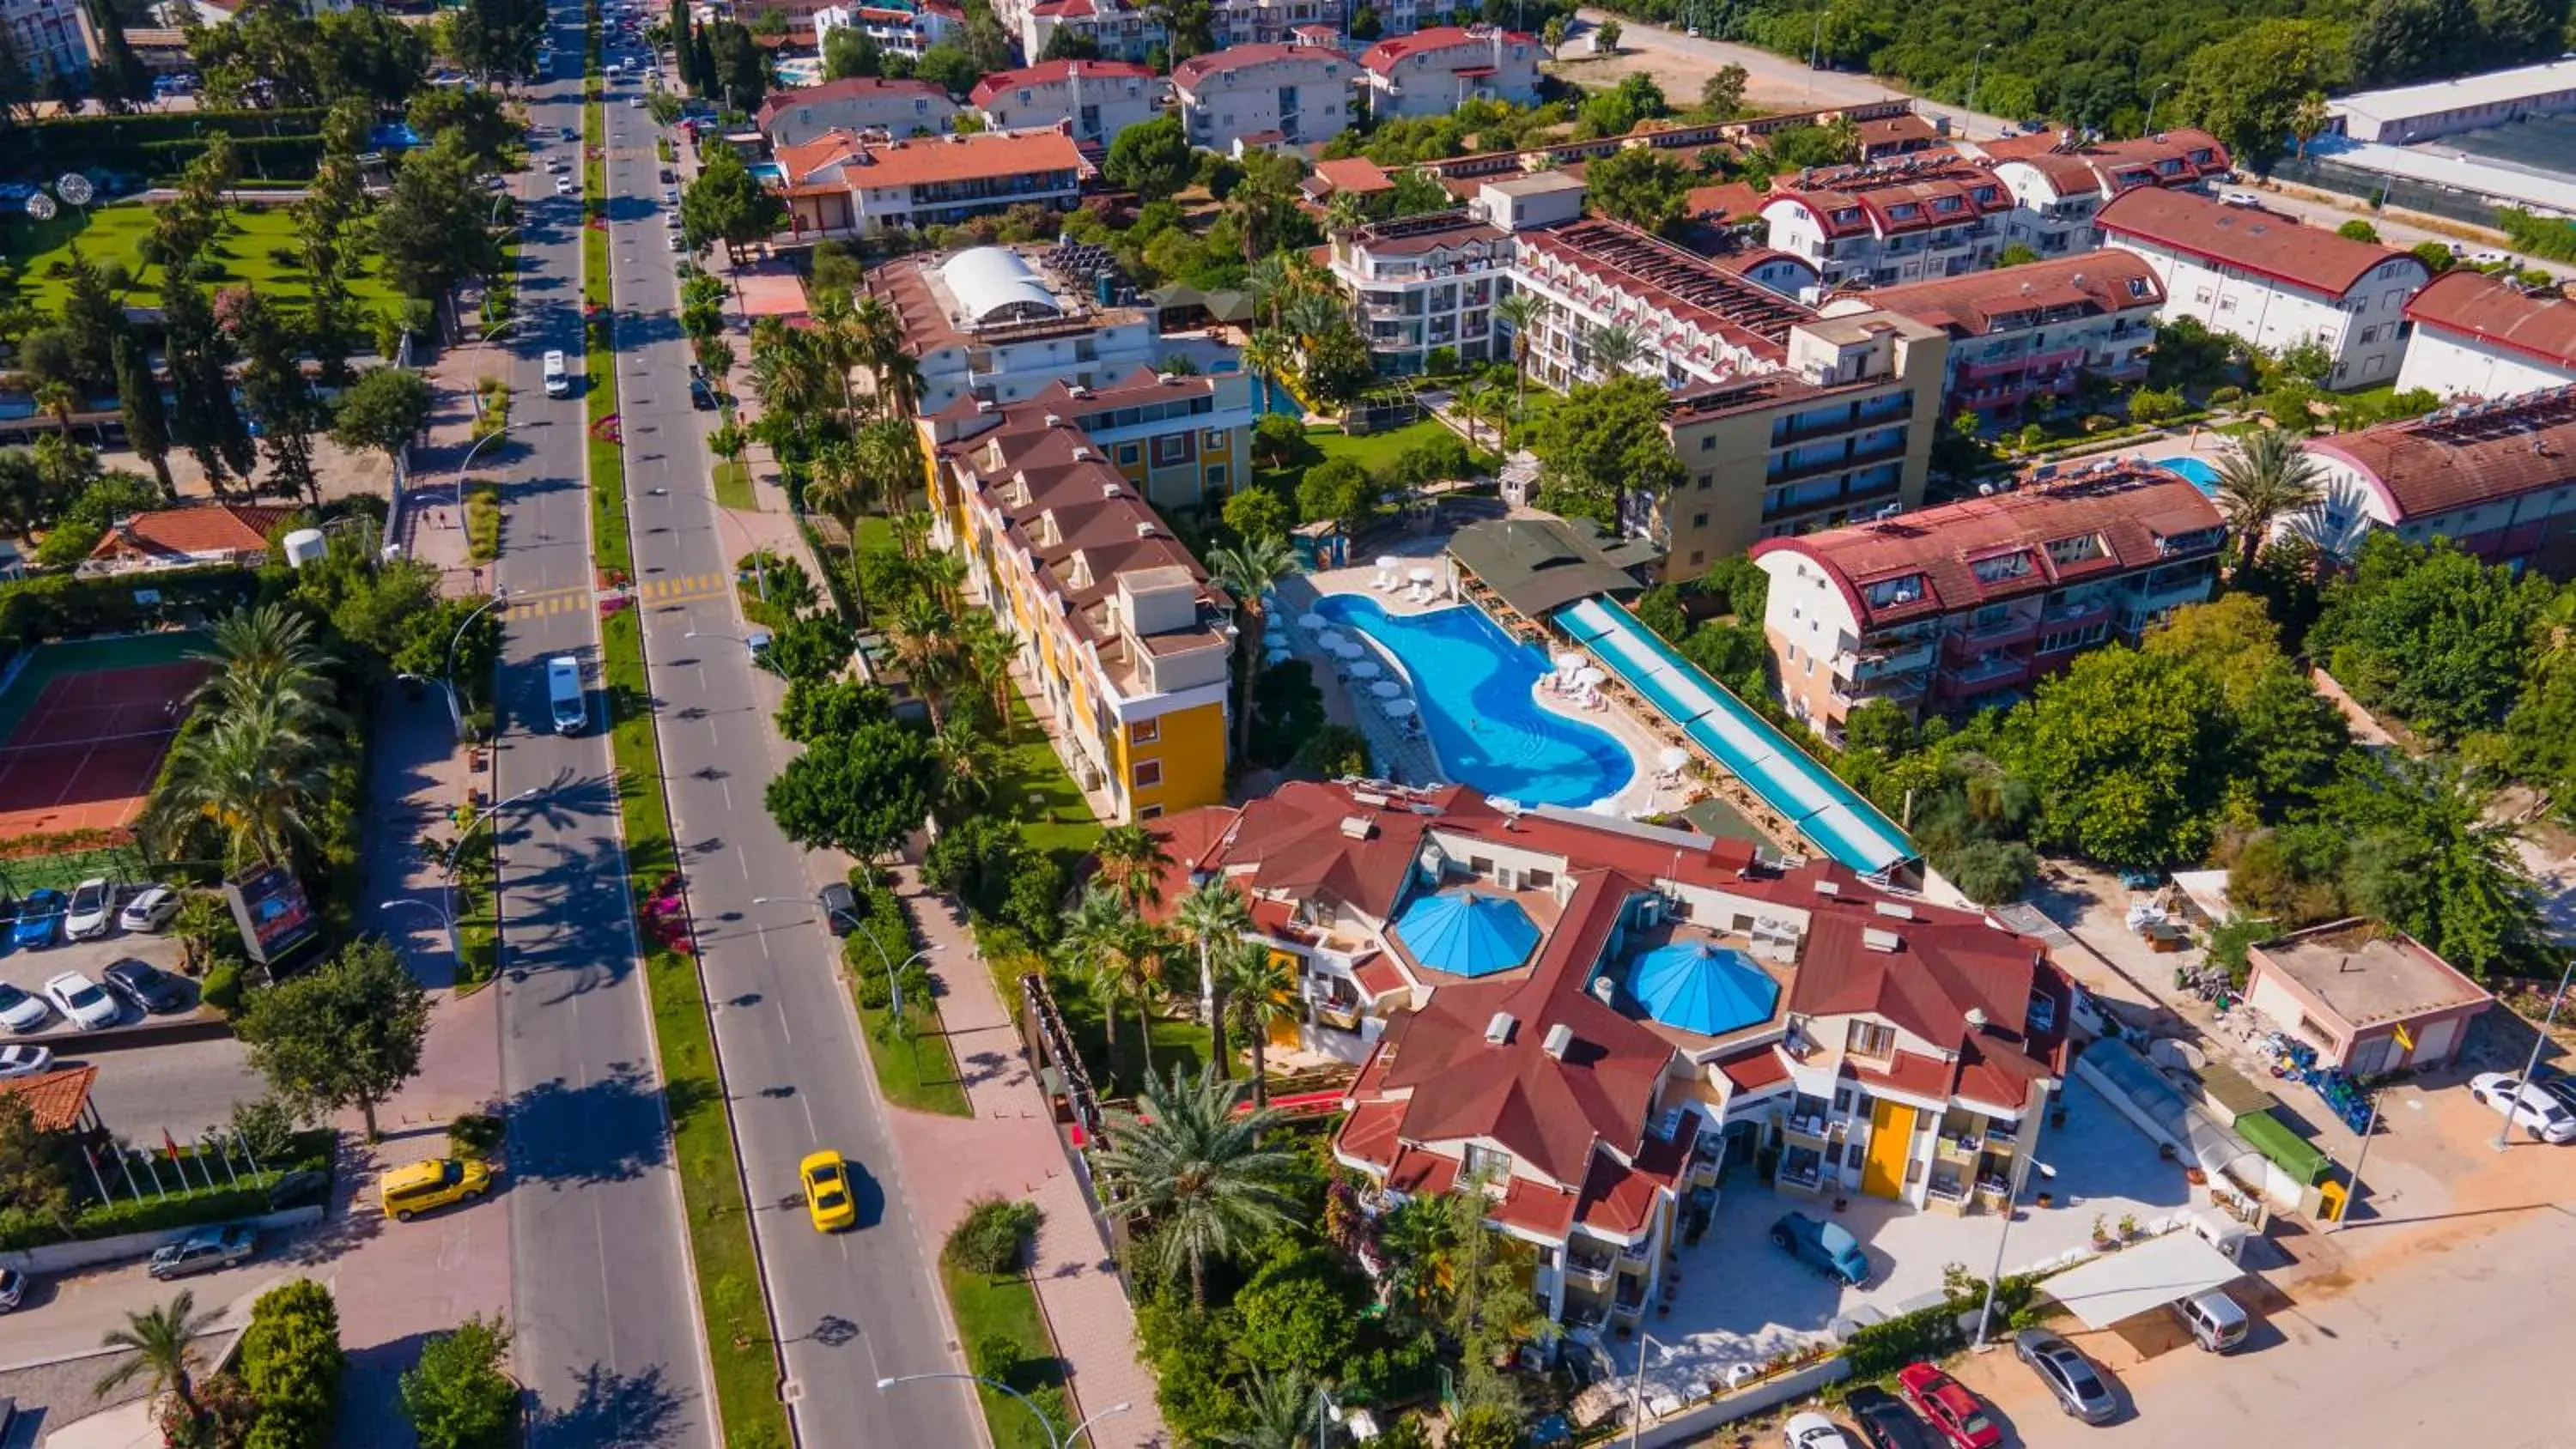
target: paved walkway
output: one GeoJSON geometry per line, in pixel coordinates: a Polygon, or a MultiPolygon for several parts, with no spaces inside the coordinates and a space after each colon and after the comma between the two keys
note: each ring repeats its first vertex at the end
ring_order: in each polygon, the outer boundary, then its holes
{"type": "Polygon", "coordinates": [[[990,1194],[1035,1202],[1045,1214],[1032,1271],[1038,1298],[1068,1372],[1077,1419],[1125,1402],[1130,1411],[1102,1419],[1089,1433],[1097,1449],[1144,1449],[1169,1443],[1155,1406],[1154,1377],[1136,1358],[1134,1318],[1103,1233],[1092,1212],[1007,1010],[954,901],[923,889],[913,868],[898,868],[896,887],[925,945],[937,948],[929,959],[942,1021],[975,1110],[973,1121],[897,1110],[889,1112],[916,1211],[926,1230],[942,1241],[973,1199],[990,1194]]]}

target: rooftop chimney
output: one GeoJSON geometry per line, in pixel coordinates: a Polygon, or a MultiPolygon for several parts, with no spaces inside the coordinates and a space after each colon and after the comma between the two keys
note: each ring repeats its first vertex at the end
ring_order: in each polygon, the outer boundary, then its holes
{"type": "Polygon", "coordinates": [[[1485,1034],[1485,1040],[1491,1045],[1502,1045],[1508,1042],[1517,1024],[1516,1018],[1508,1012],[1497,1011],[1490,1019],[1485,1034]]]}
{"type": "Polygon", "coordinates": [[[1542,1049],[1552,1059],[1562,1061],[1571,1043],[1573,1034],[1570,1025],[1559,1023],[1550,1027],[1543,1039],[1542,1049]]]}

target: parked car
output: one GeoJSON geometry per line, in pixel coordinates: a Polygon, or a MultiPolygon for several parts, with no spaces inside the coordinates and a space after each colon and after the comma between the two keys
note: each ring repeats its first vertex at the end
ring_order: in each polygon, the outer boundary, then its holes
{"type": "Polygon", "coordinates": [[[0,1269],[0,1313],[12,1312],[21,1305],[29,1280],[24,1273],[11,1269],[0,1269]]]}
{"type": "Polygon", "coordinates": [[[2470,253],[2467,259],[2470,265],[2482,268],[2510,265],[2514,260],[2511,255],[2501,250],[2484,249],[2470,253]]]}
{"type": "Polygon", "coordinates": [[[177,978],[146,962],[125,958],[110,965],[101,973],[108,989],[147,1015],[169,1014],[186,1009],[190,1002],[189,993],[177,978]]]}
{"type": "Polygon", "coordinates": [[[182,1278],[237,1265],[254,1256],[257,1245],[257,1231],[248,1225],[234,1224],[202,1231],[154,1251],[147,1267],[148,1276],[156,1280],[182,1278]]]}
{"type": "Polygon", "coordinates": [[[1775,1245],[1823,1275],[1836,1277],[1850,1286],[1859,1287],[1870,1274],[1868,1260],[1854,1238],[1842,1227],[1792,1212],[1776,1221],[1768,1234],[1775,1245]]]}
{"type": "Polygon", "coordinates": [[[114,885],[105,878],[92,878],[81,882],[74,889],[66,912],[64,929],[67,939],[80,940],[106,934],[113,919],[117,897],[114,885]]]}
{"type": "Polygon", "coordinates": [[[12,945],[22,949],[41,949],[52,945],[66,909],[66,899],[60,891],[47,888],[33,891],[19,903],[16,920],[11,932],[12,945]]]}
{"type": "Polygon", "coordinates": [[[0,1046],[0,1079],[10,1079],[36,1075],[49,1069],[54,1058],[50,1049],[41,1045],[12,1043],[0,1046]]]}
{"type": "Polygon", "coordinates": [[[128,932],[157,933],[173,919],[184,902],[182,894],[167,884],[151,884],[127,900],[118,918],[120,927],[128,932]]]}
{"type": "Polygon", "coordinates": [[[811,1221],[818,1232],[834,1232],[854,1225],[856,1221],[856,1204],[850,1185],[846,1160],[840,1153],[825,1148],[809,1155],[800,1162],[800,1181],[811,1221]]]}
{"type": "Polygon", "coordinates": [[[2524,1127],[2534,1141],[2564,1143],[2576,1138],[2576,1111],[2542,1088],[2509,1073],[2485,1073],[2473,1078],[2469,1087],[2474,1100],[2507,1117],[2512,1124],[2524,1127]]]}
{"type": "Polygon", "coordinates": [[[2078,1349],[2061,1336],[2039,1329],[2026,1329],[2015,1336],[2015,1355],[2034,1371],[2065,1413],[2091,1425],[2106,1422],[2117,1413],[2117,1403],[2107,1383],[2078,1349]]]}
{"type": "Polygon", "coordinates": [[[823,886],[817,893],[817,902],[824,914],[829,931],[836,937],[847,936],[858,921],[856,894],[845,881],[833,881],[823,886]]]}
{"type": "Polygon", "coordinates": [[[569,197],[573,195],[575,190],[572,180],[567,176],[558,176],[555,185],[555,193],[560,197],[569,197]]]}
{"type": "Polygon", "coordinates": [[[1931,1363],[1911,1363],[1898,1372],[1899,1391],[1953,1449],[1994,1449],[2003,1442],[2002,1430],[1976,1395],[1931,1363]]]}
{"type": "Polygon", "coordinates": [[[77,971],[59,973],[45,982],[44,991],[48,1001],[75,1027],[82,1030],[94,1030],[113,1025],[122,1013],[119,1003],[87,976],[77,971]]]}
{"type": "Polygon", "coordinates": [[[2222,204],[2235,207],[2259,207],[2260,199],[2254,192],[2241,190],[2228,190],[2221,193],[2220,198],[2222,204]]]}
{"type": "Polygon", "coordinates": [[[431,1158],[390,1169],[379,1177],[379,1197],[385,1214],[406,1223],[418,1214],[452,1204],[477,1200],[491,1190],[493,1175],[490,1165],[478,1159],[431,1158]]]}
{"type": "Polygon", "coordinates": [[[52,1011],[43,999],[6,982],[0,982],[0,1025],[15,1033],[26,1033],[42,1025],[52,1011]]]}
{"type": "Polygon", "coordinates": [[[2535,1079],[2534,1086],[2572,1111],[2576,1111],[2576,1077],[2551,1067],[2546,1074],[2535,1079]]]}
{"type": "Polygon", "coordinates": [[[1853,1449],[1851,1441],[1839,1425],[1823,1414],[1810,1411],[1793,1415],[1785,1426],[1785,1442],[1788,1449],[1853,1449]]]}
{"type": "Polygon", "coordinates": [[[1930,1434],[1923,1421],[1894,1396],[1872,1384],[1853,1388],[1845,1397],[1844,1408],[1873,1449],[1935,1449],[1930,1434]]]}

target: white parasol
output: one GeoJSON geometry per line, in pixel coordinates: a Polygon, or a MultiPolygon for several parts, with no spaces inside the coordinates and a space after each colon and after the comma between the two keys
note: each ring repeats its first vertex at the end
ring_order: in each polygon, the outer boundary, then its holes
{"type": "Polygon", "coordinates": [[[1350,666],[1350,672],[1353,677],[1361,679],[1375,679],[1382,671],[1381,666],[1374,660],[1363,659],[1350,666]]]}
{"type": "Polygon", "coordinates": [[[1311,630],[1325,629],[1329,622],[1326,617],[1318,613],[1310,611],[1299,616],[1296,621],[1299,626],[1311,630]]]}
{"type": "Polygon", "coordinates": [[[1327,650],[1333,649],[1345,641],[1345,637],[1336,630],[1329,628],[1323,628],[1316,631],[1312,637],[1316,645],[1327,650]]]}
{"type": "Polygon", "coordinates": [[[1585,656],[1579,652],[1568,650],[1555,655],[1554,664],[1557,671],[1569,674],[1582,667],[1585,661],[1585,656]]]}
{"type": "Polygon", "coordinates": [[[1690,757],[1688,750],[1678,747],[1667,747],[1659,752],[1658,758],[1662,769],[1666,772],[1677,772],[1688,764],[1690,757]]]}
{"type": "Polygon", "coordinates": [[[1360,658],[1365,652],[1362,646],[1355,641],[1347,639],[1337,639],[1329,645],[1331,652],[1338,657],[1347,660],[1360,658]]]}
{"type": "Polygon", "coordinates": [[[1413,715],[1417,708],[1415,702],[1408,698],[1398,697],[1384,700],[1381,706],[1384,712],[1390,717],[1400,719],[1413,715]]]}
{"type": "Polygon", "coordinates": [[[1392,699],[1401,697],[1404,692],[1402,685],[1392,680],[1380,679],[1371,683],[1369,687],[1371,693],[1381,699],[1392,699]]]}
{"type": "Polygon", "coordinates": [[[1607,676],[1600,668],[1593,666],[1586,666],[1577,673],[1576,682],[1580,685],[1589,687],[1597,686],[1605,681],[1607,676]]]}

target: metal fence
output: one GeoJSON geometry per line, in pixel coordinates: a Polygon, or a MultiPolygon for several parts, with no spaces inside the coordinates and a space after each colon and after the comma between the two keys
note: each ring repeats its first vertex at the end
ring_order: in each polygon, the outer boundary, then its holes
{"type": "Polygon", "coordinates": [[[2376,207],[2392,207],[2440,217],[2483,228],[2498,228],[2495,206],[2477,195],[2354,167],[2327,158],[2311,157],[2306,159],[2284,158],[2271,169],[2274,178],[2361,198],[2376,207]]]}

